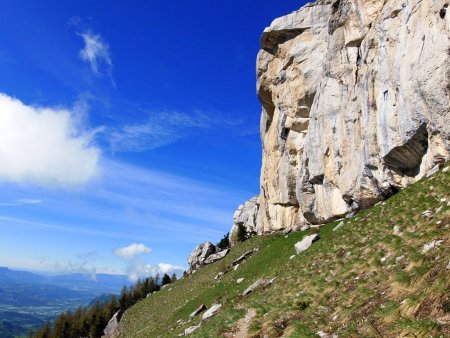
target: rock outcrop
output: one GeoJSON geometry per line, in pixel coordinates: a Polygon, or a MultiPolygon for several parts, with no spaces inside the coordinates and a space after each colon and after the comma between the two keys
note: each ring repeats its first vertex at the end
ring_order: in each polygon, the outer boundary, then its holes
{"type": "Polygon", "coordinates": [[[119,311],[115,313],[111,319],[109,321],[107,325],[103,331],[104,335],[103,334],[102,338],[118,338],[120,335],[119,323],[119,319],[120,309],[119,311]]]}
{"type": "Polygon", "coordinates": [[[195,248],[191,254],[188,259],[189,268],[187,273],[191,273],[201,267],[215,262],[225,257],[229,252],[229,248],[221,251],[217,251],[218,248],[215,245],[208,241],[206,241],[195,248]]]}
{"type": "Polygon", "coordinates": [[[448,10],[448,0],[337,0],[333,1],[319,0],[274,21],[263,33],[257,61],[257,92],[262,105],[261,130],[263,157],[259,202],[253,199],[239,208],[235,215],[235,224],[241,224],[260,233],[281,229],[297,229],[306,224],[321,224],[341,217],[350,212],[373,205],[423,177],[431,169],[449,159],[450,121],[449,107],[450,99],[450,14],[448,10]]]}
{"type": "Polygon", "coordinates": [[[205,242],[201,244],[200,244],[195,248],[191,254],[188,259],[188,263],[190,267],[190,271],[193,271],[204,265],[205,260],[210,256],[216,252],[216,248],[215,245],[208,241],[205,242]]]}
{"type": "Polygon", "coordinates": [[[258,220],[257,221],[259,206],[259,197],[257,196],[251,199],[238,207],[233,217],[233,225],[230,231],[229,238],[230,246],[233,246],[237,243],[250,237],[251,235],[256,233],[258,220]]]}

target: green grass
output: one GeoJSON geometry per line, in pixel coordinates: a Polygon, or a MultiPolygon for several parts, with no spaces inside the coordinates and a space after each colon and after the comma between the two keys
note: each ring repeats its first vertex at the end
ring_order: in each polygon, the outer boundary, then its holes
{"type": "Polygon", "coordinates": [[[121,321],[122,337],[176,337],[188,327],[199,324],[201,315],[188,323],[189,314],[202,303],[209,307],[214,303],[224,304],[219,314],[204,323],[191,337],[224,337],[251,307],[257,311],[247,336],[252,337],[317,337],[317,331],[337,334],[342,337],[392,337],[410,334],[431,337],[450,336],[450,272],[445,268],[450,258],[449,228],[450,224],[450,174],[440,172],[430,179],[424,179],[375,207],[360,212],[336,232],[331,231],[338,222],[328,224],[319,229],[321,239],[313,244],[311,248],[290,260],[290,256],[294,254],[294,244],[311,231],[279,235],[256,236],[236,246],[226,258],[174,283],[169,287],[136,304],[125,313],[121,321]],[[277,277],[274,284],[244,297],[240,296],[243,290],[259,278],[277,277]],[[231,261],[246,251],[258,248],[236,271],[229,268],[231,261]],[[423,254],[422,246],[434,239],[444,239],[444,244],[423,254]],[[402,236],[393,236],[393,225],[401,226],[402,236]],[[217,273],[229,269],[225,276],[218,281],[213,280],[217,273]],[[420,214],[427,209],[434,211],[429,219],[420,214]],[[245,278],[241,284],[237,284],[236,279],[245,278]],[[403,255],[404,259],[396,262],[396,258],[403,255]]]}

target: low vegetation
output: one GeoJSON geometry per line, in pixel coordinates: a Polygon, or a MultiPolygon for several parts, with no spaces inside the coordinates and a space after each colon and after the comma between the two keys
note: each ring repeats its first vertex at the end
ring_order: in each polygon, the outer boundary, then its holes
{"type": "Polygon", "coordinates": [[[201,322],[201,314],[189,321],[189,315],[202,303],[209,307],[215,303],[223,304],[218,314],[203,323],[190,337],[237,337],[236,333],[243,334],[243,328],[239,326],[246,317],[251,319],[244,335],[250,337],[317,337],[319,332],[344,337],[450,337],[450,296],[449,271],[450,248],[449,237],[450,215],[450,173],[439,172],[432,177],[424,179],[374,207],[360,212],[352,218],[344,220],[344,224],[339,230],[333,231],[339,220],[319,228],[288,234],[279,234],[254,237],[233,247],[231,253],[219,262],[209,265],[175,282],[168,287],[137,303],[127,310],[121,319],[120,326],[123,337],[175,337],[201,322]],[[294,256],[294,243],[313,232],[319,232],[320,239],[304,252],[294,256]],[[276,277],[272,284],[258,289],[246,296],[242,296],[243,291],[260,278],[270,279],[276,277]],[[236,270],[231,267],[232,261],[250,249],[256,249],[236,270]],[[222,277],[215,279],[219,272],[226,272],[222,277]],[[236,283],[239,278],[245,278],[241,283],[236,283]]]}

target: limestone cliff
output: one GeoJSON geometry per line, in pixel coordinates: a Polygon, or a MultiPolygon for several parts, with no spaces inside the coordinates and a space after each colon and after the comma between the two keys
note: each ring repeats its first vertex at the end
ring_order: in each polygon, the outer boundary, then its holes
{"type": "Polygon", "coordinates": [[[259,233],[285,228],[298,228],[305,224],[320,224],[361,208],[367,207],[418,180],[431,168],[449,159],[450,121],[449,107],[450,93],[450,13],[447,13],[449,0],[323,0],[308,4],[299,10],[276,20],[263,32],[260,51],[257,58],[257,93],[263,107],[261,122],[261,134],[263,146],[263,159],[260,182],[261,188],[256,229],[259,233]]]}

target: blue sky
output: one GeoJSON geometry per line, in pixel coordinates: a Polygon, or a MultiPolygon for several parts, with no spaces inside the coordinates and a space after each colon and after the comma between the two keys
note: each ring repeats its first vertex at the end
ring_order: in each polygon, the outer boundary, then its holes
{"type": "Polygon", "coordinates": [[[61,272],[88,272],[127,273],[132,278],[158,272],[178,272],[186,267],[186,257],[197,244],[205,240],[218,241],[231,227],[233,213],[238,205],[258,193],[261,150],[259,131],[260,106],[255,93],[255,62],[262,30],[275,18],[300,8],[302,1],[206,1],[35,1],[6,1],[0,7],[0,266],[61,272]]]}

